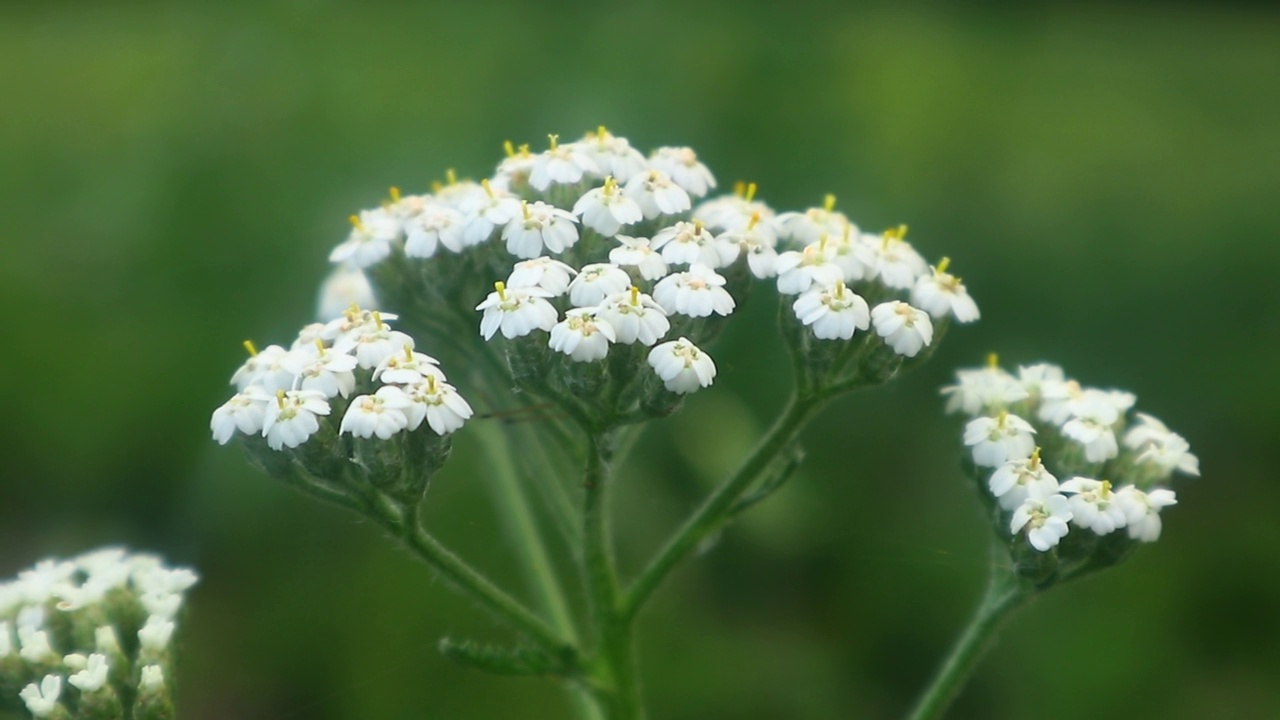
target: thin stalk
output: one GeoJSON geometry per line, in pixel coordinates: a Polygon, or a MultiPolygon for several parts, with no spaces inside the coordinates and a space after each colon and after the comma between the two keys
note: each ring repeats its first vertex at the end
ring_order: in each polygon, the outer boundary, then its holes
{"type": "Polygon", "coordinates": [[[979,662],[992,645],[997,632],[1014,611],[1030,599],[1035,590],[1021,586],[1007,557],[993,547],[991,569],[984,595],[978,607],[912,710],[906,717],[910,720],[937,720],[943,717],[946,710],[970,677],[979,662]]]}
{"type": "Polygon", "coordinates": [[[718,529],[730,517],[737,502],[782,451],[794,441],[805,424],[824,405],[825,397],[793,395],[785,410],[742,466],[712,493],[676,533],[633,583],[622,599],[621,612],[625,618],[632,619],[654,591],[678,563],[718,529]]]}

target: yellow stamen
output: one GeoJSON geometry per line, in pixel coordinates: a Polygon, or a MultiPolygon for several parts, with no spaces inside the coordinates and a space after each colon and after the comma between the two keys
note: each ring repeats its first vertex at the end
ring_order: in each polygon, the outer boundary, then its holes
{"type": "Polygon", "coordinates": [[[378,331],[382,329],[383,325],[382,316],[381,318],[380,312],[375,310],[372,314],[372,316],[375,322],[375,331],[378,331]]]}
{"type": "Polygon", "coordinates": [[[609,196],[613,195],[618,186],[617,180],[611,175],[605,178],[604,186],[602,191],[604,195],[609,196]]]}
{"type": "Polygon", "coordinates": [[[1033,470],[1039,468],[1041,461],[1041,448],[1037,446],[1031,456],[1029,466],[1033,470]]]}
{"type": "Polygon", "coordinates": [[[355,229],[363,231],[364,227],[361,219],[358,215],[354,215],[349,216],[349,221],[355,229]]]}
{"type": "Polygon", "coordinates": [[[695,235],[699,235],[703,232],[704,224],[700,220],[694,220],[693,222],[695,235]]]}
{"type": "Polygon", "coordinates": [[[756,193],[757,189],[757,184],[753,182],[747,184],[745,192],[744,199],[748,202],[752,202],[756,193]]]}
{"type": "Polygon", "coordinates": [[[936,273],[941,274],[946,273],[951,261],[949,257],[944,256],[939,262],[936,268],[936,273]]]}
{"type": "Polygon", "coordinates": [[[599,125],[596,132],[597,138],[602,141],[606,139],[608,132],[604,125],[599,125]]]}
{"type": "Polygon", "coordinates": [[[999,359],[996,353],[993,352],[988,354],[987,359],[987,364],[990,369],[999,369],[999,359]]]}
{"type": "Polygon", "coordinates": [[[733,194],[737,197],[743,197],[745,193],[746,183],[740,180],[735,182],[733,190],[733,194]]]}
{"type": "Polygon", "coordinates": [[[320,357],[325,357],[326,349],[322,340],[317,338],[314,343],[317,348],[320,357]]]}
{"type": "Polygon", "coordinates": [[[515,149],[513,143],[509,140],[505,140],[503,146],[505,155],[510,158],[515,156],[515,149]]]}
{"type": "Polygon", "coordinates": [[[489,181],[486,177],[486,179],[481,180],[481,184],[484,191],[485,191],[489,198],[493,199],[494,194],[489,181]]]}
{"type": "Polygon", "coordinates": [[[824,196],[823,209],[829,213],[834,209],[836,202],[836,196],[833,194],[828,194],[824,196]]]}
{"type": "Polygon", "coordinates": [[[531,155],[530,150],[530,145],[526,143],[519,145],[517,149],[521,157],[527,158],[531,155]]]}
{"type": "Polygon", "coordinates": [[[357,317],[361,315],[362,311],[356,302],[352,302],[344,313],[349,321],[354,321],[357,317]]]}
{"type": "Polygon", "coordinates": [[[505,290],[506,288],[505,283],[501,281],[494,282],[495,289],[501,301],[504,302],[507,300],[505,290]]]}
{"type": "Polygon", "coordinates": [[[389,191],[390,198],[392,203],[399,203],[401,199],[401,192],[397,186],[390,186],[389,191]]]}
{"type": "Polygon", "coordinates": [[[558,134],[550,134],[548,135],[550,150],[555,151],[558,147],[558,134]]]}
{"type": "Polygon", "coordinates": [[[843,300],[846,287],[845,283],[841,280],[836,282],[834,297],[839,300],[843,300]]]}
{"type": "Polygon", "coordinates": [[[430,394],[434,394],[437,392],[436,385],[436,381],[434,375],[427,375],[427,381],[428,391],[430,394]]]}
{"type": "Polygon", "coordinates": [[[456,185],[458,181],[456,172],[454,168],[448,168],[446,171],[446,180],[448,185],[456,185]]]}
{"type": "Polygon", "coordinates": [[[819,239],[818,247],[819,251],[825,251],[825,246],[827,242],[828,238],[828,233],[822,233],[819,239]]]}
{"type": "Polygon", "coordinates": [[[1001,410],[997,417],[997,428],[1004,429],[1006,425],[1008,416],[1008,412],[1005,410],[1001,410]]]}
{"type": "Polygon", "coordinates": [[[527,221],[530,219],[531,215],[528,202],[522,200],[522,209],[523,219],[527,221]]]}
{"type": "Polygon", "coordinates": [[[404,345],[403,349],[406,362],[412,362],[413,358],[412,348],[408,345],[404,345]]]}
{"type": "Polygon", "coordinates": [[[638,306],[638,302],[639,288],[633,285],[630,289],[630,302],[632,306],[638,306]]]}
{"type": "Polygon", "coordinates": [[[258,356],[258,350],[255,345],[251,340],[246,339],[242,344],[251,357],[258,356]]]}
{"type": "Polygon", "coordinates": [[[755,229],[755,227],[759,224],[760,220],[760,213],[757,211],[753,212],[746,229],[749,232],[755,229]]]}
{"type": "Polygon", "coordinates": [[[277,390],[276,396],[279,408],[282,410],[285,408],[285,402],[286,396],[284,390],[277,390]]]}
{"type": "Polygon", "coordinates": [[[430,186],[433,193],[439,193],[443,189],[444,185],[439,181],[432,181],[430,186]]]}
{"type": "Polygon", "coordinates": [[[851,234],[853,227],[851,223],[845,221],[842,233],[842,243],[846,245],[850,243],[851,238],[851,234]]]}

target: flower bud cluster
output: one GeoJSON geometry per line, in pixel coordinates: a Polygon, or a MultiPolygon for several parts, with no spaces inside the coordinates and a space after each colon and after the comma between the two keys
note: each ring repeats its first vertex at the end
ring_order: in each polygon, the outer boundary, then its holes
{"type": "Polygon", "coordinates": [[[76,718],[86,720],[110,720],[127,717],[160,719],[172,717],[170,677],[172,639],[186,592],[199,580],[189,568],[168,568],[155,556],[129,553],[119,548],[104,548],[68,560],[46,559],[19,573],[16,579],[0,583],[0,692],[19,699],[35,718],[76,718]]]}
{"type": "Polygon", "coordinates": [[[971,418],[965,426],[963,441],[970,449],[975,474],[1002,530],[1038,553],[1056,552],[1078,559],[1099,551],[1102,538],[1120,538],[1105,549],[1114,557],[1134,543],[1153,542],[1161,536],[1161,509],[1176,503],[1176,493],[1167,486],[1175,473],[1199,476],[1199,465],[1186,440],[1150,415],[1131,411],[1137,398],[1129,392],[1086,387],[1067,377],[1059,366],[1042,364],[1020,367],[1015,375],[1001,368],[993,355],[987,367],[958,371],[958,384],[944,388],[949,412],[960,411],[971,418]],[[1082,532],[1085,537],[1071,543],[1082,532]]]}

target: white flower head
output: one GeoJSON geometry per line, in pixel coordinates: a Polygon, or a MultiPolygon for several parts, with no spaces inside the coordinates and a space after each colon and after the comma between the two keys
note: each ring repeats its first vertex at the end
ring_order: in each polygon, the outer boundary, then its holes
{"type": "Polygon", "coordinates": [[[920,275],[911,290],[911,302],[929,313],[934,318],[938,320],[952,314],[959,323],[969,323],[979,319],[980,313],[976,304],[969,295],[960,279],[946,272],[950,262],[949,258],[944,257],[937,266],[932,268],[932,272],[920,275]]]}
{"type": "Polygon", "coordinates": [[[587,175],[601,175],[600,168],[583,146],[578,143],[558,144],[558,135],[549,135],[550,148],[536,157],[529,178],[529,185],[541,192],[546,191],[551,184],[577,184],[587,175]]]}
{"type": "Polygon", "coordinates": [[[1013,513],[1010,524],[1010,533],[1016,535],[1026,529],[1028,541],[1038,551],[1045,552],[1053,548],[1069,531],[1068,523],[1072,520],[1072,512],[1067,498],[1059,493],[1042,498],[1033,496],[1027,498],[1013,513]]]}
{"type": "Polygon", "coordinates": [[[774,266],[777,277],[778,292],[784,294],[799,294],[807,291],[814,284],[832,286],[837,282],[846,280],[843,270],[834,261],[836,249],[833,243],[828,242],[828,236],[824,235],[816,241],[805,246],[803,252],[789,251],[778,254],[774,266]]]}
{"type": "Polygon", "coordinates": [[[330,262],[345,264],[361,269],[376,264],[390,255],[394,244],[401,235],[401,221],[383,208],[378,209],[361,211],[358,215],[353,215],[349,218],[352,228],[347,240],[333,249],[329,258],[330,262]]]}
{"type": "Polygon", "coordinates": [[[576,270],[567,264],[546,256],[516,262],[506,282],[507,287],[514,289],[527,288],[540,288],[550,293],[549,297],[559,297],[566,292],[573,277],[577,274],[576,270]]]}
{"type": "Polygon", "coordinates": [[[896,228],[887,229],[881,236],[863,235],[863,242],[875,252],[874,276],[878,276],[883,284],[889,288],[905,290],[910,289],[915,285],[917,278],[928,272],[928,266],[926,262],[905,239],[908,229],[906,225],[901,225],[896,228]]]}
{"type": "Polygon", "coordinates": [[[613,237],[623,226],[639,222],[645,217],[639,205],[622,191],[616,179],[611,176],[606,178],[602,187],[589,190],[575,202],[572,212],[581,219],[583,225],[606,237],[613,237]]]}
{"type": "Polygon", "coordinates": [[[737,303],[724,287],[726,279],[704,264],[695,263],[687,271],[669,275],[658,282],[654,289],[653,297],[664,310],[697,318],[708,317],[714,313],[723,316],[731,315],[737,303]]]}
{"type": "Polygon", "coordinates": [[[689,147],[659,147],[652,152],[649,161],[649,167],[663,172],[691,196],[702,197],[710,190],[716,188],[716,182],[710,170],[698,160],[696,153],[689,147]]]}
{"type": "Polygon", "coordinates": [[[666,312],[659,304],[648,295],[639,292],[638,287],[632,286],[630,290],[610,295],[600,306],[598,316],[612,327],[616,336],[614,342],[625,344],[638,342],[651,347],[669,331],[670,325],[666,312]]]}
{"type": "Polygon", "coordinates": [[[621,183],[625,183],[633,177],[648,169],[648,164],[643,154],[631,146],[628,139],[610,134],[605,127],[601,126],[593,133],[589,133],[577,144],[578,148],[592,159],[597,166],[600,174],[614,177],[621,183]]]}
{"type": "Polygon", "coordinates": [[[852,224],[844,214],[834,210],[836,199],[834,195],[829,194],[825,196],[823,206],[811,208],[803,212],[782,213],[777,218],[781,236],[789,238],[802,245],[808,245],[819,241],[823,236],[834,237],[841,237],[852,224]]]}
{"type": "Polygon", "coordinates": [[[653,249],[661,249],[663,258],[667,263],[675,265],[683,264],[688,265],[699,263],[714,269],[730,265],[737,257],[740,251],[739,245],[732,241],[722,241],[699,221],[692,222],[679,222],[656,233],[651,242],[653,249]]]}
{"type": "Polygon", "coordinates": [[[1159,539],[1162,528],[1160,509],[1177,503],[1175,491],[1165,488],[1156,488],[1146,492],[1132,485],[1127,485],[1114,492],[1114,503],[1119,506],[1125,515],[1129,537],[1142,542],[1153,542],[1159,539]]]}
{"type": "Polygon", "coordinates": [[[712,384],[717,371],[712,358],[685,338],[659,344],[650,351],[647,361],[669,391],[679,394],[689,394],[712,384]]]}
{"type": "Polygon", "coordinates": [[[924,348],[931,344],[933,337],[933,328],[928,314],[900,301],[890,301],[878,305],[870,311],[876,332],[896,353],[909,358],[914,357],[924,348]]]}
{"type": "Polygon", "coordinates": [[[463,243],[467,246],[475,246],[486,242],[492,235],[496,228],[505,226],[515,218],[521,215],[522,204],[519,199],[507,192],[493,187],[487,179],[480,182],[485,195],[477,207],[464,215],[463,243]]]}
{"type": "Polygon", "coordinates": [[[106,656],[98,653],[93,653],[88,657],[84,668],[68,677],[67,682],[85,693],[92,693],[101,689],[106,683],[108,677],[109,667],[106,656]]]}
{"type": "Polygon", "coordinates": [[[621,245],[610,250],[609,261],[616,265],[628,267],[635,267],[643,280],[654,281],[666,276],[669,271],[668,265],[662,254],[656,251],[648,239],[618,235],[614,238],[621,245]]]}
{"type": "Polygon", "coordinates": [[[244,392],[238,393],[213,412],[210,425],[213,437],[219,444],[225,445],[237,431],[247,435],[253,435],[262,431],[268,403],[272,400],[270,396],[263,388],[252,386],[244,392]]]}
{"type": "Polygon", "coordinates": [[[473,410],[466,400],[460,396],[452,385],[428,376],[422,382],[406,387],[406,391],[413,404],[406,410],[409,430],[416,430],[424,420],[435,433],[442,436],[460,429],[473,414],[473,410]]]}
{"type": "Polygon", "coordinates": [[[295,349],[284,363],[284,367],[296,375],[295,385],[300,389],[320,391],[328,398],[340,396],[348,397],[355,387],[354,369],[359,365],[357,358],[347,353],[331,351],[325,347],[323,341],[317,339],[308,353],[302,348],[295,349]]]}
{"type": "Polygon", "coordinates": [[[691,201],[688,193],[664,172],[656,168],[633,176],[625,185],[623,193],[638,205],[645,219],[651,219],[664,215],[676,215],[691,210],[691,201]]]}
{"type": "Polygon", "coordinates": [[[966,425],[964,436],[965,445],[973,447],[973,457],[976,465],[986,467],[998,467],[1011,460],[1030,458],[1035,448],[1034,435],[1036,431],[1028,422],[1018,416],[1002,411],[995,417],[979,417],[972,420],[966,425]]]}
{"type": "Polygon", "coordinates": [[[427,376],[433,376],[440,380],[444,380],[445,376],[438,366],[438,361],[433,357],[411,350],[406,345],[400,353],[390,355],[379,364],[372,374],[372,380],[393,384],[409,384],[419,382],[427,376]]]}
{"type": "Polygon", "coordinates": [[[870,324],[870,313],[866,300],[847,288],[843,281],[837,281],[834,286],[813,285],[806,293],[799,296],[793,304],[793,310],[800,321],[811,328],[816,338],[830,340],[849,340],[856,330],[867,330],[870,324]]]}
{"type": "Polygon", "coordinates": [[[995,353],[988,355],[988,366],[978,369],[957,370],[957,385],[942,387],[941,394],[949,396],[945,411],[949,413],[960,411],[967,415],[972,416],[985,412],[997,411],[1028,398],[1028,392],[1024,384],[1000,367],[995,353]]]}
{"type": "Polygon", "coordinates": [[[1190,445],[1182,436],[1172,431],[1162,422],[1153,416],[1143,413],[1135,413],[1138,422],[1125,433],[1124,443],[1127,447],[1138,452],[1137,463],[1156,467],[1164,478],[1176,471],[1193,476],[1200,476],[1199,459],[1190,452],[1190,445]]]}
{"type": "Polygon", "coordinates": [[[354,437],[367,438],[376,437],[385,441],[409,425],[407,411],[413,403],[408,395],[399,386],[387,385],[378,389],[374,395],[362,395],[352,400],[341,422],[339,433],[351,433],[354,437]]]}
{"type": "Polygon", "coordinates": [[[480,331],[485,340],[489,340],[500,330],[505,338],[512,339],[524,336],[536,329],[548,331],[557,323],[558,314],[554,306],[546,300],[551,294],[540,288],[515,288],[507,289],[504,283],[498,281],[495,285],[495,292],[490,294],[487,299],[476,307],[476,311],[483,311],[480,331]]]}
{"type": "Polygon", "coordinates": [[[988,483],[988,488],[1004,510],[1011,511],[1023,504],[1028,497],[1045,498],[1059,492],[1058,480],[1041,461],[1039,448],[1036,448],[1029,458],[1011,460],[997,467],[990,477],[988,483]]]}
{"type": "Polygon", "coordinates": [[[453,253],[460,253],[465,247],[464,233],[465,227],[465,219],[463,214],[454,208],[438,203],[430,203],[417,215],[406,222],[405,227],[406,236],[404,250],[406,256],[417,258],[432,258],[441,245],[453,253]]]}
{"type": "Polygon", "coordinates": [[[510,220],[503,228],[502,235],[509,253],[517,257],[529,259],[539,257],[546,250],[553,253],[561,253],[578,242],[578,234],[575,217],[569,212],[539,201],[534,203],[522,202],[520,214],[510,220]]]}
{"type": "Polygon", "coordinates": [[[294,448],[302,444],[320,428],[318,417],[330,414],[330,405],[322,392],[311,390],[301,390],[285,391],[281,390],[276,393],[274,401],[267,404],[263,432],[269,446],[276,451],[283,447],[294,448]]]}
{"type": "Polygon", "coordinates": [[[252,341],[246,340],[243,344],[250,357],[245,362],[232,376],[231,383],[243,392],[252,386],[260,386],[270,393],[280,389],[291,389],[294,379],[294,374],[284,366],[291,352],[278,345],[270,345],[259,351],[252,341]]]}
{"type": "Polygon", "coordinates": [[[575,307],[592,307],[601,303],[606,297],[625,290],[633,283],[626,271],[610,263],[586,264],[569,285],[569,300],[575,307]]]}
{"type": "Polygon", "coordinates": [[[1060,491],[1064,494],[1068,493],[1074,524],[1093,531],[1099,535],[1106,535],[1126,524],[1126,515],[1114,492],[1110,481],[1079,477],[1073,477],[1060,484],[1060,491]]]}
{"type": "Polygon", "coordinates": [[[29,684],[20,691],[19,696],[33,716],[38,718],[50,716],[57,707],[62,688],[62,680],[61,676],[51,674],[44,676],[39,686],[34,683],[29,684]]]}
{"type": "Polygon", "coordinates": [[[345,264],[334,268],[322,284],[317,297],[316,316],[319,320],[326,321],[339,316],[353,304],[361,307],[374,308],[378,306],[372,287],[363,271],[357,267],[345,264]]]}
{"type": "Polygon", "coordinates": [[[569,355],[575,362],[589,362],[602,359],[607,355],[609,345],[617,340],[616,333],[609,322],[597,316],[599,311],[594,308],[575,308],[567,311],[565,319],[554,326],[550,332],[549,346],[554,350],[569,355]]]}

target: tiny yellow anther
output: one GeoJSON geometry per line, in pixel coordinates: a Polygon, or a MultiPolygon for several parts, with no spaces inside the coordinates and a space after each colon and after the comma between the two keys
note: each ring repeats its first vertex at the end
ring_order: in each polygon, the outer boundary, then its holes
{"type": "Polygon", "coordinates": [[[432,181],[430,186],[433,193],[439,193],[443,189],[444,185],[439,181],[432,181]]]}
{"type": "Polygon", "coordinates": [[[456,185],[458,181],[456,171],[454,168],[448,168],[446,171],[446,181],[448,185],[456,185]]]}
{"type": "Polygon", "coordinates": [[[611,175],[605,178],[603,190],[603,194],[608,195],[612,195],[616,190],[618,186],[617,180],[611,175]]]}
{"type": "Polygon", "coordinates": [[[1038,445],[1034,450],[1030,458],[1029,467],[1033,469],[1038,468],[1041,462],[1041,449],[1038,445]]]}
{"type": "Polygon", "coordinates": [[[428,375],[426,379],[427,379],[428,392],[431,394],[437,393],[436,382],[434,375],[428,375]]]}
{"type": "Polygon", "coordinates": [[[733,190],[733,194],[738,197],[742,197],[745,195],[746,183],[740,180],[735,182],[733,190]]]}
{"type": "Polygon", "coordinates": [[[521,157],[527,158],[531,155],[530,148],[529,144],[525,143],[518,146],[517,150],[521,157]]]}
{"type": "Polygon", "coordinates": [[[823,232],[820,236],[818,245],[819,251],[825,251],[825,247],[828,240],[828,234],[823,232]]]}
{"type": "Polygon", "coordinates": [[[638,287],[633,285],[630,289],[630,302],[632,306],[639,306],[638,297],[640,292],[638,287]]]}
{"type": "Polygon", "coordinates": [[[403,348],[405,360],[412,363],[413,357],[413,352],[410,346],[406,344],[403,348]]]}
{"type": "Polygon", "coordinates": [[[752,213],[750,220],[746,229],[749,232],[755,229],[755,228],[759,223],[761,218],[760,213],[757,211],[752,213]]]}
{"type": "Polygon", "coordinates": [[[845,222],[843,226],[842,237],[842,242],[846,245],[850,243],[851,239],[851,234],[853,227],[851,223],[845,222]]]}
{"type": "Polygon", "coordinates": [[[515,149],[513,143],[509,140],[505,140],[503,146],[506,157],[510,158],[515,156],[515,149]]]}
{"type": "Polygon", "coordinates": [[[348,217],[350,223],[355,229],[359,230],[363,230],[363,224],[359,215],[354,215],[354,214],[348,217]]]}
{"type": "Polygon", "coordinates": [[[549,145],[549,149],[553,151],[558,148],[558,134],[548,134],[549,145]]]}
{"type": "Polygon", "coordinates": [[[837,299],[843,300],[846,287],[845,283],[841,280],[836,282],[834,297],[837,299]]]}
{"type": "Polygon", "coordinates": [[[481,180],[481,185],[484,191],[485,191],[489,198],[493,198],[494,194],[489,181],[487,178],[481,180]]]}
{"type": "Polygon", "coordinates": [[[939,262],[936,268],[936,273],[941,274],[946,273],[951,261],[949,257],[944,256],[939,262]]]}
{"type": "Polygon", "coordinates": [[[836,196],[833,194],[826,194],[824,197],[823,207],[826,212],[830,212],[834,209],[836,202],[836,196]]]}
{"type": "Polygon", "coordinates": [[[326,353],[326,349],[322,340],[317,338],[314,343],[318,351],[319,357],[324,357],[326,353]]]}
{"type": "Polygon", "coordinates": [[[997,425],[1001,430],[1006,426],[1008,415],[1007,411],[1002,409],[998,414],[997,419],[997,425]]]}
{"type": "Polygon", "coordinates": [[[344,314],[350,321],[354,321],[356,317],[361,315],[362,311],[358,304],[353,301],[344,312],[344,314]]]}
{"type": "Polygon", "coordinates": [[[501,281],[494,282],[494,287],[501,301],[505,302],[507,300],[505,291],[506,289],[505,283],[501,281]]]}
{"type": "Polygon", "coordinates": [[[276,391],[276,397],[278,404],[279,408],[283,410],[285,407],[285,403],[286,395],[284,390],[281,389],[276,391]]]}
{"type": "Polygon", "coordinates": [[[522,200],[522,211],[523,219],[527,221],[530,219],[531,215],[529,208],[529,202],[522,200]]]}
{"type": "Polygon", "coordinates": [[[990,369],[999,369],[999,358],[997,354],[993,352],[988,354],[987,359],[987,364],[990,369]]]}
{"type": "Polygon", "coordinates": [[[704,227],[705,227],[701,220],[694,219],[693,223],[694,227],[694,235],[700,235],[703,231],[704,227]]]}
{"type": "Polygon", "coordinates": [[[375,323],[375,331],[380,331],[383,326],[383,321],[380,312],[375,310],[371,313],[375,323]]]}
{"type": "Polygon", "coordinates": [[[401,199],[401,192],[397,186],[391,186],[389,189],[389,195],[392,203],[399,203],[401,199]]]}
{"type": "Polygon", "coordinates": [[[1101,487],[1099,493],[1104,498],[1111,494],[1112,489],[1112,485],[1111,481],[1105,479],[1101,481],[1101,487]]]}
{"type": "Polygon", "coordinates": [[[242,344],[250,356],[253,357],[258,355],[258,350],[255,345],[251,340],[246,339],[242,344]]]}
{"type": "Polygon", "coordinates": [[[757,184],[753,182],[746,184],[744,199],[748,202],[752,202],[757,190],[757,184]]]}
{"type": "Polygon", "coordinates": [[[603,140],[607,138],[608,132],[604,125],[600,125],[597,128],[596,133],[598,140],[603,140]]]}

